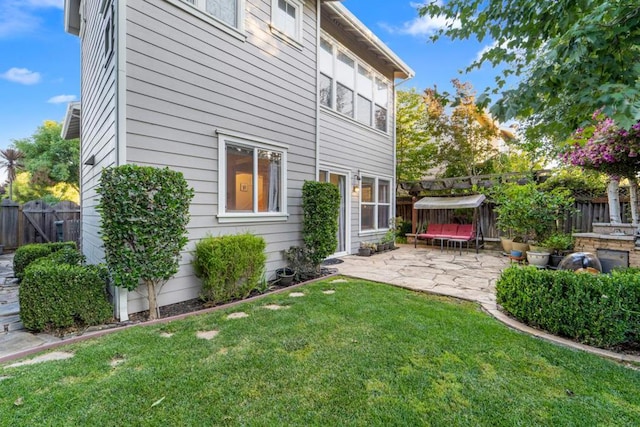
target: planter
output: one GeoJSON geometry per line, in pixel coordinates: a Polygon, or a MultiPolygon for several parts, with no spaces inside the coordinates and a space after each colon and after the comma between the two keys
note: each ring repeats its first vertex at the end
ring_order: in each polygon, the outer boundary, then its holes
{"type": "Polygon", "coordinates": [[[515,250],[522,251],[520,252],[524,253],[529,250],[529,245],[525,243],[513,242],[512,245],[512,249],[515,250]]]}
{"type": "Polygon", "coordinates": [[[549,261],[550,255],[549,253],[539,252],[527,251],[527,260],[530,265],[533,265],[539,268],[545,268],[549,261]]]}
{"type": "Polygon", "coordinates": [[[371,256],[371,249],[369,248],[359,248],[358,255],[361,256],[371,256]]]}
{"type": "Polygon", "coordinates": [[[510,256],[514,258],[518,258],[522,257],[522,253],[521,251],[512,249],[510,252],[510,256]]]}
{"type": "Polygon", "coordinates": [[[513,240],[508,238],[502,237],[500,237],[503,250],[506,254],[510,254],[510,253],[512,249],[513,240]]]}
{"type": "Polygon", "coordinates": [[[534,245],[530,245],[528,249],[532,252],[544,253],[548,253],[550,254],[554,251],[551,249],[546,247],[534,245]]]}
{"type": "Polygon", "coordinates": [[[559,255],[551,254],[549,258],[549,266],[552,268],[557,268],[559,264],[562,260],[564,257],[564,255],[559,255]]]}
{"type": "Polygon", "coordinates": [[[283,286],[288,286],[292,284],[295,276],[295,272],[291,269],[287,268],[281,268],[276,270],[276,275],[279,281],[279,284],[283,286]]]}

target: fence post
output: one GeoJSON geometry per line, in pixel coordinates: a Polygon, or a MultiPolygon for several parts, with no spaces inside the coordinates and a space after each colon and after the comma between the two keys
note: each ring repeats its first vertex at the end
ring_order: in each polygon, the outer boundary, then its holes
{"type": "Polygon", "coordinates": [[[417,225],[418,215],[417,211],[415,208],[415,204],[417,200],[418,199],[414,196],[413,195],[411,202],[412,214],[412,234],[415,234],[417,229],[417,225]]]}

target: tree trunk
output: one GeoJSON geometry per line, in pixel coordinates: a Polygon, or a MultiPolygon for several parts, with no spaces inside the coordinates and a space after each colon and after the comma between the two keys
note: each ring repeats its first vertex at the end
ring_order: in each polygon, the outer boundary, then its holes
{"type": "Polygon", "coordinates": [[[639,212],[638,207],[638,180],[635,176],[629,179],[630,189],[630,203],[631,209],[632,223],[637,229],[638,227],[639,212]]]}
{"type": "Polygon", "coordinates": [[[610,224],[617,224],[621,223],[620,205],[619,196],[619,178],[611,178],[608,185],[607,190],[610,218],[610,224]]]}
{"type": "Polygon", "coordinates": [[[159,308],[157,304],[157,299],[155,283],[150,280],[146,281],[148,295],[149,307],[149,320],[154,320],[159,318],[159,308]]]}

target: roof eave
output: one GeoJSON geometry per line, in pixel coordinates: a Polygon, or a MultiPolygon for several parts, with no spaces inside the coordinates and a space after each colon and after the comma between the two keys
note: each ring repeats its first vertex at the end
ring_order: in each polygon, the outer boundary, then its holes
{"type": "Polygon", "coordinates": [[[80,13],[80,0],[64,0],[64,26],[65,32],[75,35],[79,35],[80,31],[80,24],[81,20],[80,13]]]}
{"type": "Polygon", "coordinates": [[[80,126],[81,104],[80,102],[70,102],[67,107],[67,111],[65,117],[61,131],[61,137],[65,140],[75,139],[80,137],[80,126]]]}
{"type": "Polygon", "coordinates": [[[407,79],[415,76],[415,72],[403,61],[383,42],[340,2],[323,2],[327,10],[339,18],[366,39],[377,54],[394,66],[394,77],[400,79],[407,79]]]}

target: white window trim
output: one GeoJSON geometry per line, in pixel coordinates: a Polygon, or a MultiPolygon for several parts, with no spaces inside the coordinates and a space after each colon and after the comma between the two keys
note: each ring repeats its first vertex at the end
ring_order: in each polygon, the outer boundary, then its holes
{"type": "Polygon", "coordinates": [[[278,27],[275,22],[275,14],[278,10],[278,0],[271,0],[271,19],[270,28],[273,34],[284,41],[289,43],[299,49],[303,49],[303,37],[304,15],[304,1],[298,0],[284,0],[296,9],[296,23],[295,34],[293,37],[278,27]]]}
{"type": "Polygon", "coordinates": [[[395,203],[393,191],[393,179],[391,176],[379,175],[363,172],[361,172],[361,178],[359,182],[360,189],[358,199],[358,210],[359,236],[365,236],[383,233],[389,231],[389,225],[385,228],[377,228],[378,225],[378,208],[380,204],[378,200],[379,194],[379,180],[389,181],[389,215],[390,219],[393,213],[392,208],[394,203],[395,203]],[[364,230],[362,228],[362,207],[363,203],[362,198],[362,184],[363,178],[375,179],[374,197],[376,202],[364,202],[365,205],[374,206],[374,225],[376,228],[364,230]]]}
{"type": "MultiPolygon", "coordinates": [[[[391,116],[391,104],[393,85],[391,81],[383,75],[378,72],[365,61],[356,55],[335,39],[323,31],[321,37],[334,46],[333,55],[332,69],[331,82],[331,101],[332,107],[328,107],[322,104],[319,106],[326,111],[332,112],[343,118],[350,120],[366,128],[380,133],[389,136],[391,132],[390,128],[391,116]],[[337,80],[336,72],[337,56],[339,51],[355,61],[354,80],[354,88],[352,89],[354,93],[354,112],[353,117],[342,113],[337,110],[337,80]],[[357,108],[357,97],[359,96],[357,75],[358,71],[358,65],[371,73],[373,94],[371,101],[372,106],[371,119],[371,125],[364,124],[357,119],[358,115],[357,108]],[[387,85],[388,95],[387,107],[383,106],[375,102],[376,78],[387,85]],[[376,127],[375,112],[376,105],[386,109],[387,113],[386,130],[381,130],[376,127]]],[[[318,43],[318,49],[321,49],[319,42],[318,43]]],[[[320,98],[318,95],[318,104],[320,98]]]]}
{"type": "Polygon", "coordinates": [[[242,41],[246,41],[245,26],[245,6],[246,0],[238,0],[238,9],[237,13],[238,21],[238,27],[235,27],[205,12],[197,6],[200,2],[204,2],[204,0],[196,0],[196,6],[192,5],[182,0],[164,0],[210,24],[220,30],[242,41]]]}
{"type": "Polygon", "coordinates": [[[287,145],[278,143],[238,132],[221,129],[217,129],[216,133],[218,137],[218,213],[217,217],[219,223],[239,223],[262,222],[279,222],[286,221],[289,216],[287,208],[287,155],[289,147],[287,145]],[[226,193],[227,185],[226,178],[227,174],[226,161],[226,144],[238,145],[250,148],[254,148],[280,152],[281,154],[282,180],[280,199],[281,197],[281,212],[272,213],[268,212],[252,212],[230,213],[226,212],[226,193]]]}

